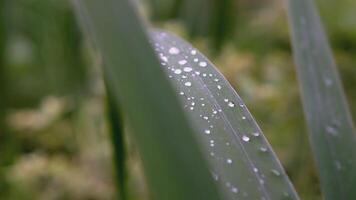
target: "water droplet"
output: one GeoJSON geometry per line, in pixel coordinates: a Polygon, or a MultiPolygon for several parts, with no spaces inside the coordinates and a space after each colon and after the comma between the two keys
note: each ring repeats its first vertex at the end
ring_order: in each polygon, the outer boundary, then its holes
{"type": "Polygon", "coordinates": [[[264,184],[265,181],[263,179],[259,179],[260,184],[264,184]]]}
{"type": "Polygon", "coordinates": [[[207,63],[203,61],[201,61],[200,63],[199,61],[199,66],[204,67],[208,66],[207,65],[207,63]]]}
{"type": "Polygon", "coordinates": [[[228,159],[225,161],[229,164],[231,164],[232,163],[232,159],[228,159]]]}
{"type": "Polygon", "coordinates": [[[229,102],[228,105],[230,107],[234,107],[236,105],[232,102],[229,102]]]}
{"type": "Polygon", "coordinates": [[[161,57],[162,61],[167,62],[168,62],[168,58],[164,56],[161,57]]]}
{"type": "Polygon", "coordinates": [[[219,85],[217,85],[217,87],[220,91],[222,87],[219,85]]]}
{"type": "Polygon", "coordinates": [[[204,134],[210,134],[212,132],[208,129],[207,128],[204,132],[206,133],[204,134]]]}
{"type": "Polygon", "coordinates": [[[182,70],[181,69],[178,69],[174,70],[174,73],[177,74],[181,74],[182,72],[182,70]]]}
{"type": "Polygon", "coordinates": [[[336,128],[332,126],[326,126],[325,130],[326,130],[327,133],[332,135],[335,136],[339,133],[338,132],[336,128]]]}
{"type": "Polygon", "coordinates": [[[260,135],[259,132],[253,132],[252,135],[256,137],[258,137],[260,135]]]}
{"type": "Polygon", "coordinates": [[[191,52],[191,55],[196,55],[197,51],[195,50],[191,50],[190,54],[191,52]]]}
{"type": "Polygon", "coordinates": [[[241,118],[245,120],[247,118],[244,116],[241,118]]]}
{"type": "Polygon", "coordinates": [[[215,77],[214,81],[217,82],[220,80],[216,78],[215,77]]]}
{"type": "Polygon", "coordinates": [[[267,152],[267,148],[265,147],[260,147],[260,151],[263,152],[267,152]]]}
{"type": "Polygon", "coordinates": [[[191,72],[193,69],[190,67],[184,67],[183,71],[187,72],[191,72]]]}
{"type": "Polygon", "coordinates": [[[335,165],[337,170],[340,171],[342,168],[342,166],[340,162],[339,161],[335,161],[335,165]]]}
{"type": "Polygon", "coordinates": [[[235,187],[233,187],[232,189],[231,187],[231,191],[234,193],[238,193],[238,189],[235,187]]]}
{"type": "Polygon", "coordinates": [[[216,181],[219,179],[218,175],[212,172],[213,179],[216,181]]]}
{"type": "Polygon", "coordinates": [[[190,87],[192,85],[191,82],[185,82],[184,85],[188,87],[190,87]]]}
{"type": "Polygon", "coordinates": [[[254,166],[253,171],[257,173],[258,171],[259,170],[255,167],[254,166]]]}
{"type": "Polygon", "coordinates": [[[169,50],[169,53],[173,55],[179,54],[180,53],[179,49],[175,47],[171,47],[169,50]]]}
{"type": "Polygon", "coordinates": [[[291,197],[289,196],[291,195],[287,192],[283,192],[283,196],[287,198],[291,197]]]}
{"type": "Polygon", "coordinates": [[[230,101],[228,99],[224,99],[225,103],[226,102],[230,101]]]}
{"type": "Polygon", "coordinates": [[[325,79],[324,77],[324,82],[326,86],[331,86],[333,83],[332,79],[331,79],[327,77],[325,79]]]}
{"type": "Polygon", "coordinates": [[[192,61],[197,62],[199,61],[198,58],[196,58],[192,61]]]}
{"type": "Polygon", "coordinates": [[[271,172],[276,176],[280,176],[280,172],[274,169],[272,169],[271,172]]]}
{"type": "Polygon", "coordinates": [[[248,136],[244,135],[243,134],[242,139],[243,141],[248,142],[250,141],[250,138],[248,136]]]}
{"type": "Polygon", "coordinates": [[[188,62],[185,60],[180,60],[178,63],[181,65],[184,65],[188,62]]]}

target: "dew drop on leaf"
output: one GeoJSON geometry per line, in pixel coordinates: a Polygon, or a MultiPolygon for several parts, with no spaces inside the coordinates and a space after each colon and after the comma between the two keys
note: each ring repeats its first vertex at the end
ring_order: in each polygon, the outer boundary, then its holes
{"type": "Polygon", "coordinates": [[[235,104],[233,102],[229,102],[228,105],[230,107],[235,107],[235,104]]]}
{"type": "Polygon", "coordinates": [[[190,67],[185,67],[184,66],[183,71],[187,72],[191,72],[193,69],[190,67]]]}
{"type": "Polygon", "coordinates": [[[191,82],[185,82],[184,85],[188,87],[190,87],[192,85],[191,82]]]}
{"type": "Polygon", "coordinates": [[[185,60],[180,60],[178,63],[181,65],[184,65],[188,62],[185,60]]]}
{"type": "Polygon", "coordinates": [[[265,147],[260,147],[260,151],[263,152],[267,152],[267,148],[265,147]]]}
{"type": "Polygon", "coordinates": [[[238,189],[235,187],[234,187],[230,190],[234,193],[238,193],[238,189]]]}
{"type": "Polygon", "coordinates": [[[250,138],[248,136],[244,135],[243,137],[242,135],[242,140],[246,142],[249,142],[250,140],[250,138]]]}
{"type": "Polygon", "coordinates": [[[332,126],[326,126],[325,130],[326,130],[327,133],[333,135],[334,136],[338,134],[338,132],[336,128],[332,126]]]}
{"type": "Polygon", "coordinates": [[[178,69],[174,70],[174,73],[177,74],[181,74],[182,72],[182,70],[181,69],[178,69]]]}
{"type": "Polygon", "coordinates": [[[171,47],[169,50],[169,53],[173,55],[179,54],[180,53],[179,49],[175,47],[171,47]]]}
{"type": "Polygon", "coordinates": [[[199,62],[199,66],[204,67],[208,66],[207,65],[207,63],[203,61],[201,62],[199,62]]]}
{"type": "Polygon", "coordinates": [[[258,137],[260,135],[259,132],[253,132],[252,135],[256,137],[258,137]]]}
{"type": "Polygon", "coordinates": [[[274,174],[276,176],[280,176],[280,172],[276,171],[278,170],[273,169],[271,170],[272,174],[274,174]]]}

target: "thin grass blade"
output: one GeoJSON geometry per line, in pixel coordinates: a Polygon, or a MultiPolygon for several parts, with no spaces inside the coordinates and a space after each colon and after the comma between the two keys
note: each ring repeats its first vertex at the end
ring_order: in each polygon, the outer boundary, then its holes
{"type": "Polygon", "coordinates": [[[204,56],[188,43],[169,33],[157,31],[151,33],[152,42],[158,55],[161,60],[161,64],[170,79],[177,89],[179,95],[185,111],[190,120],[195,126],[197,130],[195,135],[199,140],[205,156],[210,161],[211,171],[226,199],[298,199],[293,187],[274,153],[257,124],[240,98],[228,82],[204,56]]]}
{"type": "Polygon", "coordinates": [[[312,0],[288,0],[288,8],[289,20],[293,42],[293,49],[305,113],[310,134],[310,139],[313,151],[320,177],[322,189],[325,199],[356,199],[356,192],[355,188],[356,182],[356,153],[355,149],[356,143],[356,135],[349,108],[346,102],[345,95],[343,90],[329,43],[314,4],[312,0]]]}
{"type": "Polygon", "coordinates": [[[210,200],[216,200],[221,199],[208,169],[208,165],[199,149],[193,131],[181,107],[177,97],[153,50],[150,45],[144,28],[130,0],[108,0],[104,1],[92,0],[76,0],[75,7],[84,26],[101,52],[104,62],[104,71],[108,84],[116,103],[120,104],[133,130],[134,137],[138,145],[144,166],[145,172],[153,199],[164,200],[195,200],[199,199],[210,200]]]}
{"type": "Polygon", "coordinates": [[[109,91],[107,91],[107,108],[109,123],[111,130],[111,138],[113,146],[114,163],[116,167],[116,171],[115,171],[117,178],[117,184],[119,189],[118,194],[120,200],[127,200],[126,182],[127,178],[126,177],[127,173],[126,172],[126,147],[124,138],[124,121],[118,105],[115,102],[115,100],[109,91]]]}

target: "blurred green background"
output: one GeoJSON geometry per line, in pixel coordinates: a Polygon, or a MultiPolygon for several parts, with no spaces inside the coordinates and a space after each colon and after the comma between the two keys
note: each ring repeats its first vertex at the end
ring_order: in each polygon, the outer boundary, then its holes
{"type": "MultiPolygon", "coordinates": [[[[106,108],[106,96],[100,68],[101,61],[100,57],[81,34],[69,0],[0,0],[0,179],[0,199],[16,200],[21,199],[31,200],[64,199],[115,199],[117,195],[111,143],[106,108]]],[[[310,151],[293,63],[284,0],[136,0],[141,14],[153,25],[176,33],[189,41],[209,57],[223,73],[236,89],[251,111],[278,155],[302,199],[321,199],[318,181],[310,151]]],[[[318,4],[322,18],[330,39],[349,102],[355,117],[356,110],[356,0],[319,0],[318,4]]],[[[148,199],[149,195],[142,172],[139,156],[135,149],[135,142],[126,137],[129,149],[127,153],[128,183],[130,199],[148,199]]]]}

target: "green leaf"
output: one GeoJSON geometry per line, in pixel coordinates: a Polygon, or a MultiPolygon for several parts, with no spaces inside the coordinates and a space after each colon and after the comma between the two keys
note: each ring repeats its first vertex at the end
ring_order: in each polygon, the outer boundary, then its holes
{"type": "Polygon", "coordinates": [[[355,188],[356,182],[356,151],[354,150],[356,145],[356,136],[351,116],[345,97],[332,53],[318,15],[312,0],[289,0],[288,10],[289,14],[289,20],[293,41],[293,47],[295,59],[301,91],[303,104],[309,130],[312,148],[320,176],[322,191],[326,199],[356,199],[356,192],[355,188]]]}
{"type": "Polygon", "coordinates": [[[130,0],[108,0],[104,1],[94,0],[75,0],[75,7],[83,25],[89,33],[102,55],[104,63],[104,73],[110,90],[117,104],[121,105],[122,110],[126,115],[131,127],[142,158],[145,172],[153,199],[164,200],[195,200],[199,199],[210,200],[216,200],[221,199],[208,169],[208,165],[200,151],[192,129],[176,95],[153,50],[150,45],[144,28],[132,5],[130,0]]]}
{"type": "Polygon", "coordinates": [[[116,166],[116,170],[117,182],[119,190],[119,194],[120,200],[127,200],[126,181],[126,174],[127,176],[126,169],[126,149],[124,133],[124,121],[118,105],[115,104],[115,100],[109,90],[107,90],[107,98],[108,116],[111,129],[111,136],[113,147],[114,162],[116,166]]]}
{"type": "Polygon", "coordinates": [[[228,37],[231,36],[234,31],[235,27],[235,21],[237,9],[236,8],[237,6],[235,1],[231,0],[195,0],[193,1],[189,0],[185,0],[181,2],[182,9],[180,18],[186,26],[191,37],[195,37],[200,36],[207,36],[211,38],[214,53],[218,53],[218,52],[222,47],[228,37]]]}
{"type": "Polygon", "coordinates": [[[194,48],[186,42],[169,33],[159,32],[151,32],[152,43],[157,53],[161,60],[161,64],[168,74],[168,76],[177,89],[177,93],[180,95],[186,114],[197,129],[195,135],[199,140],[205,156],[209,160],[211,167],[211,171],[219,185],[221,190],[225,195],[225,199],[298,199],[293,187],[279,162],[263,134],[243,102],[228,82],[206,58],[194,48]]]}

